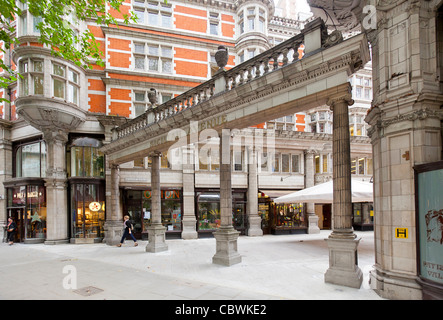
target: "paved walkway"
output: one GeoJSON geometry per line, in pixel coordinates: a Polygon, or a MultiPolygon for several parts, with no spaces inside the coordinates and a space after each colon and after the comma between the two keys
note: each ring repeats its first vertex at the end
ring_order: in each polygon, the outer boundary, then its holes
{"type": "Polygon", "coordinates": [[[167,240],[169,251],[155,254],[145,252],[146,241],[139,241],[139,247],[134,247],[132,241],[127,241],[121,248],[98,244],[75,245],[71,244],[53,246],[41,244],[16,244],[10,246],[0,242],[0,299],[65,299],[90,300],[113,299],[200,300],[227,300],[332,299],[365,299],[381,300],[379,296],[369,288],[368,274],[374,263],[374,253],[373,232],[355,232],[361,240],[359,247],[359,265],[364,275],[362,288],[356,289],[324,283],[324,275],[328,267],[328,251],[325,240],[331,231],[323,231],[316,235],[293,235],[253,237],[242,236],[238,240],[238,249],[242,257],[242,263],[229,267],[212,264],[212,257],[215,252],[215,239],[181,240],[167,240]]]}

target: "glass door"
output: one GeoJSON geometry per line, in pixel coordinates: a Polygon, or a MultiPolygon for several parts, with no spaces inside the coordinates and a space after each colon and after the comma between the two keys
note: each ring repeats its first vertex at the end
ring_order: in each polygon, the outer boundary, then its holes
{"type": "Polygon", "coordinates": [[[236,230],[240,231],[241,236],[246,234],[246,209],[245,211],[246,204],[242,203],[234,202],[233,207],[233,225],[236,230]]]}
{"type": "Polygon", "coordinates": [[[8,209],[8,218],[12,217],[14,221],[17,225],[17,230],[15,234],[14,242],[23,242],[25,238],[25,234],[24,217],[25,207],[20,207],[18,208],[12,208],[8,209]]]}
{"type": "Polygon", "coordinates": [[[100,238],[104,237],[103,232],[103,227],[105,220],[105,207],[103,187],[101,184],[96,184],[80,183],[71,185],[71,208],[72,230],[72,238],[100,238]]]}
{"type": "Polygon", "coordinates": [[[85,231],[84,220],[85,222],[84,213],[84,205],[83,201],[82,201],[84,197],[83,192],[84,194],[84,189],[82,184],[76,184],[71,186],[71,204],[72,226],[72,238],[85,238],[85,231]]]}

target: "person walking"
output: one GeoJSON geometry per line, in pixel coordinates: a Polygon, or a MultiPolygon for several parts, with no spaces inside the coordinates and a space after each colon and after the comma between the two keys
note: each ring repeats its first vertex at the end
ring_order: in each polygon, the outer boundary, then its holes
{"type": "Polygon", "coordinates": [[[130,220],[129,222],[129,217],[130,216],[126,215],[124,217],[124,232],[119,245],[118,243],[118,247],[121,247],[125,240],[128,234],[131,236],[134,242],[134,246],[138,246],[138,245],[137,241],[132,233],[133,229],[133,225],[130,220]]]}
{"type": "Polygon", "coordinates": [[[8,224],[6,229],[7,231],[7,240],[9,241],[9,245],[12,245],[14,242],[14,240],[17,228],[17,224],[14,222],[12,217],[9,217],[8,220],[8,224]]]}

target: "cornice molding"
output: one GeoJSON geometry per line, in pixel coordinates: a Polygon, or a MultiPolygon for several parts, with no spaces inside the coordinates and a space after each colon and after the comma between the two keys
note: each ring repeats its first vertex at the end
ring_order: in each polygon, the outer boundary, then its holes
{"type": "Polygon", "coordinates": [[[192,45],[196,47],[214,50],[216,51],[220,44],[227,45],[230,47],[235,47],[236,39],[213,37],[206,34],[188,33],[171,29],[159,28],[134,24],[132,24],[119,28],[102,26],[101,29],[105,35],[113,35],[124,36],[138,39],[141,41],[147,41],[147,34],[151,38],[150,40],[154,39],[158,41],[165,41],[165,36],[161,34],[154,34],[158,32],[170,35],[166,38],[173,44],[181,44],[185,41],[187,45],[194,37],[196,41],[192,42],[192,45]],[[180,37],[187,37],[191,39],[184,39],[180,37]]]}
{"type": "Polygon", "coordinates": [[[381,119],[382,115],[382,111],[377,107],[373,107],[365,119],[371,126],[368,130],[368,134],[371,138],[374,133],[378,130],[384,129],[394,124],[402,122],[409,121],[424,120],[430,118],[441,120],[443,120],[443,110],[437,110],[426,108],[415,110],[411,112],[397,115],[389,118],[381,119]]]}

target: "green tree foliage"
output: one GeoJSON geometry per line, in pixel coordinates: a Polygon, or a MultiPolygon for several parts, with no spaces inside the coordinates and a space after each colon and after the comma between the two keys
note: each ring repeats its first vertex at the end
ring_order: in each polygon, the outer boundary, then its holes
{"type": "MultiPolygon", "coordinates": [[[[82,21],[94,21],[101,26],[118,25],[117,19],[108,12],[107,6],[119,12],[123,0],[0,0],[0,39],[4,44],[2,49],[4,58],[11,45],[19,46],[19,39],[16,35],[15,19],[23,14],[25,9],[35,17],[39,17],[40,21],[36,26],[40,34],[38,40],[42,44],[51,48],[51,52],[54,56],[63,58],[72,61],[77,65],[86,69],[91,68],[91,61],[104,67],[103,54],[92,32],[87,28],[77,34],[72,26],[82,21]]],[[[9,77],[0,77],[0,87],[6,88],[12,82],[18,79],[11,67],[5,64],[4,59],[0,59],[0,67],[9,73],[9,77]]],[[[123,14],[123,23],[135,22],[136,16],[123,14]]]]}

